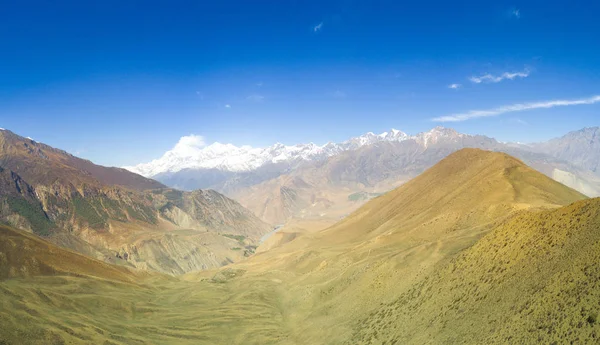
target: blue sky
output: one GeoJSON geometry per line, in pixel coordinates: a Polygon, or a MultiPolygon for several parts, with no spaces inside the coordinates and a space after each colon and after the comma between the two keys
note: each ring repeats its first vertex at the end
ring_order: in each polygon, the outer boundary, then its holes
{"type": "Polygon", "coordinates": [[[528,142],[547,139],[582,127],[600,125],[600,101],[591,98],[600,94],[600,3],[596,1],[545,2],[539,1],[454,1],[214,1],[0,1],[0,126],[105,165],[130,165],[158,158],[184,135],[201,134],[206,141],[264,146],[279,142],[285,143],[341,141],[368,131],[382,132],[393,127],[413,134],[441,124],[463,132],[483,134],[505,140],[528,142]],[[557,106],[556,99],[569,101],[557,106]]]}

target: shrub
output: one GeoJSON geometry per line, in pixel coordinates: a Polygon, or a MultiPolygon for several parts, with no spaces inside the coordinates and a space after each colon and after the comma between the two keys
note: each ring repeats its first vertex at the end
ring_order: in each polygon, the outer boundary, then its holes
{"type": "Polygon", "coordinates": [[[53,228],[53,224],[48,218],[46,214],[41,207],[41,205],[35,205],[22,198],[14,197],[8,197],[7,200],[8,205],[13,211],[26,219],[30,224],[33,232],[41,236],[46,236],[50,234],[50,230],[53,228]]]}
{"type": "Polygon", "coordinates": [[[106,227],[106,216],[102,217],[87,200],[79,196],[75,196],[72,200],[74,207],[75,215],[87,222],[90,228],[99,229],[106,227]]]}

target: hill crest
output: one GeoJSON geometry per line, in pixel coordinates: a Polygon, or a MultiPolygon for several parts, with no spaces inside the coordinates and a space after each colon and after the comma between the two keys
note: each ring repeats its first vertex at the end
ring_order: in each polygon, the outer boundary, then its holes
{"type": "Polygon", "coordinates": [[[485,224],[519,209],[537,207],[555,207],[565,205],[587,197],[565,186],[532,169],[516,158],[503,153],[467,148],[453,153],[422,174],[396,189],[374,199],[368,202],[343,220],[325,231],[332,237],[339,237],[337,232],[343,232],[345,237],[351,236],[359,239],[366,234],[373,236],[390,231],[394,232],[409,228],[416,232],[423,228],[432,233],[485,224]]]}

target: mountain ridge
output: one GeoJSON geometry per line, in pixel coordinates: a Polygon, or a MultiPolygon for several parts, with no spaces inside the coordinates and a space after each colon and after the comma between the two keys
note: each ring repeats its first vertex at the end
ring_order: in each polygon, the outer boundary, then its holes
{"type": "Polygon", "coordinates": [[[278,143],[266,148],[253,148],[249,146],[238,147],[230,144],[215,143],[205,147],[192,150],[176,147],[166,153],[160,158],[148,163],[123,167],[144,176],[151,177],[163,173],[173,173],[186,169],[216,169],[233,172],[247,172],[258,168],[266,164],[274,164],[284,162],[294,163],[304,161],[315,161],[330,157],[345,151],[355,150],[361,147],[379,142],[398,142],[411,139],[415,140],[425,146],[438,140],[441,136],[458,138],[464,136],[452,129],[439,126],[429,131],[410,136],[403,132],[395,129],[379,134],[369,132],[340,143],[329,142],[321,146],[312,143],[289,146],[278,143]]]}
{"type": "MultiPolygon", "coordinates": [[[[329,143],[318,147],[313,144],[289,146],[298,154],[304,148],[314,155],[280,155],[279,150],[286,151],[286,146],[279,144],[262,150],[263,156],[253,163],[256,168],[234,171],[218,164],[220,160],[241,161],[253,158],[248,156],[216,156],[204,162],[211,168],[199,168],[197,163],[203,159],[202,155],[183,159],[186,163],[171,171],[162,172],[152,177],[172,187],[187,190],[202,188],[214,189],[242,202],[245,207],[251,208],[256,215],[271,223],[281,223],[291,216],[310,217],[321,214],[328,214],[332,217],[344,216],[361,202],[349,204],[344,200],[354,193],[379,194],[391,189],[413,177],[433,165],[446,155],[464,147],[488,149],[505,152],[520,158],[530,165],[558,181],[576,189],[589,196],[600,196],[600,175],[591,170],[596,162],[600,165],[600,157],[596,157],[593,146],[571,145],[567,154],[554,153],[550,150],[544,150],[533,144],[503,143],[487,136],[464,134],[451,129],[438,126],[429,131],[411,135],[395,130],[377,135],[371,132],[338,144],[329,143]],[[288,190],[285,180],[301,178],[314,189],[288,190]],[[328,173],[321,173],[323,181],[318,181],[317,174],[309,170],[326,169],[328,173]],[[276,200],[276,204],[264,212],[266,200],[276,200]],[[260,195],[258,201],[252,198],[252,193],[260,195]],[[313,208],[314,200],[322,200],[313,208]],[[289,198],[296,194],[295,201],[289,198]],[[289,178],[279,179],[281,175],[289,178]]],[[[185,152],[202,152],[211,146],[190,151],[185,152]]]]}

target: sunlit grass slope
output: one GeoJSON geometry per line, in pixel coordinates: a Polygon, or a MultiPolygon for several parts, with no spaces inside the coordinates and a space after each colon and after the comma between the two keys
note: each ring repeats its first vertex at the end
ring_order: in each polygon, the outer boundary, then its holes
{"type": "Polygon", "coordinates": [[[356,324],[356,331],[347,344],[511,344],[530,344],[534,343],[553,344],[591,344],[600,342],[600,327],[598,317],[600,309],[600,198],[577,202],[556,210],[540,212],[524,212],[497,227],[473,246],[420,282],[396,299],[384,305],[356,324]]]}

